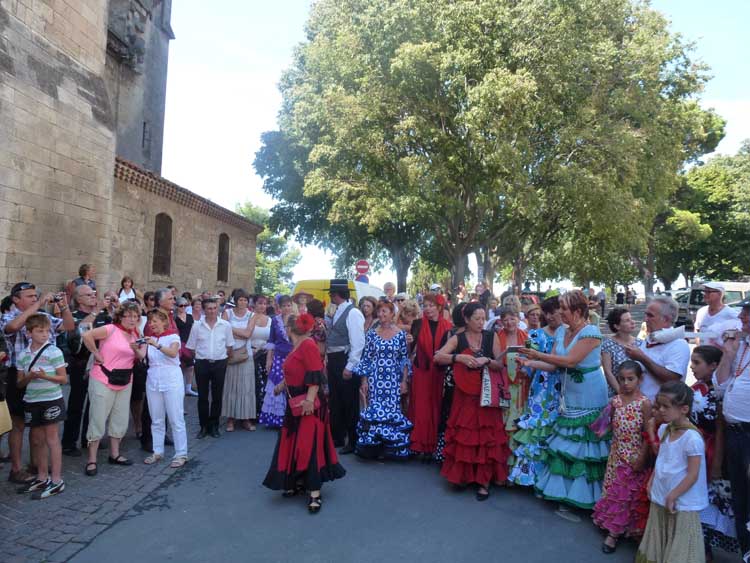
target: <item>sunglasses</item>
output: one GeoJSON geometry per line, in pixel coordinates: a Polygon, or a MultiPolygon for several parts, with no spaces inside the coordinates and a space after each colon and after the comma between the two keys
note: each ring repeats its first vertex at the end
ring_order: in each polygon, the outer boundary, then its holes
{"type": "Polygon", "coordinates": [[[180,304],[182,305],[177,305],[177,307],[183,308],[188,306],[185,304],[180,304]]]}
{"type": "Polygon", "coordinates": [[[405,299],[401,298],[394,300],[397,302],[402,302],[406,301],[405,299]]]}
{"type": "Polygon", "coordinates": [[[35,285],[31,283],[27,282],[22,282],[16,289],[13,293],[13,295],[17,295],[23,291],[27,290],[36,289],[35,285]]]}

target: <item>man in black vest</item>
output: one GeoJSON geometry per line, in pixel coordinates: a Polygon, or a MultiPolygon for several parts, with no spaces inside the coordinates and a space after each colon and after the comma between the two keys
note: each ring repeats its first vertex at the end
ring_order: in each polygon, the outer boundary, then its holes
{"type": "Polygon", "coordinates": [[[343,448],[339,453],[348,454],[353,452],[356,444],[356,429],[359,413],[359,378],[352,373],[359,360],[364,346],[364,316],[349,300],[350,294],[347,280],[331,280],[329,290],[332,303],[337,306],[326,340],[327,353],[328,375],[330,394],[331,429],[335,445],[343,448]]]}

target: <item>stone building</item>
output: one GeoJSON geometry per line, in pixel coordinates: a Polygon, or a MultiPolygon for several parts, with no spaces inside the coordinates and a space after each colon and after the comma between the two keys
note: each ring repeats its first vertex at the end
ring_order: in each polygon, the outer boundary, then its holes
{"type": "MultiPolygon", "coordinates": [[[[119,130],[127,139],[133,123],[159,104],[143,102],[139,111],[123,111],[117,120],[110,93],[112,72],[108,67],[108,1],[99,0],[0,0],[0,290],[6,291],[18,280],[28,280],[47,290],[57,289],[76,274],[81,262],[96,264],[99,287],[116,287],[122,274],[131,274],[141,289],[171,282],[185,290],[254,285],[255,238],[261,227],[149,172],[144,168],[160,168],[161,139],[155,152],[153,127],[149,154],[132,154],[133,164],[116,158],[119,130]]],[[[147,51],[152,42],[147,36],[142,42],[147,51]]],[[[147,6],[143,0],[133,0],[129,3],[147,6]]],[[[153,13],[158,1],[148,3],[153,13]]]]}

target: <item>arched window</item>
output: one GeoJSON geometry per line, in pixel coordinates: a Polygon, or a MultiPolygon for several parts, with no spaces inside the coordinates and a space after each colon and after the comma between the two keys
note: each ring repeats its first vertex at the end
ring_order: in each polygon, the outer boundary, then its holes
{"type": "Polygon", "coordinates": [[[228,234],[222,233],[219,237],[218,259],[217,274],[217,281],[222,282],[228,282],[229,258],[229,246],[230,240],[228,234]]]}
{"type": "Polygon", "coordinates": [[[164,213],[158,213],[155,218],[154,247],[152,269],[153,274],[167,276],[171,275],[171,258],[172,236],[172,220],[170,216],[164,213]]]}

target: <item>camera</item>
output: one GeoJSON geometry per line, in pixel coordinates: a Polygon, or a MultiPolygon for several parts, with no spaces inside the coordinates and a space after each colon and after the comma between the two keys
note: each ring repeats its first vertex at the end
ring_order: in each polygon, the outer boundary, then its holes
{"type": "Polygon", "coordinates": [[[146,344],[148,343],[149,339],[145,337],[141,338],[136,339],[135,343],[139,345],[146,344]]]}
{"type": "Polygon", "coordinates": [[[58,293],[54,295],[53,300],[56,303],[58,303],[62,301],[63,299],[63,295],[62,293],[58,293]]]}

